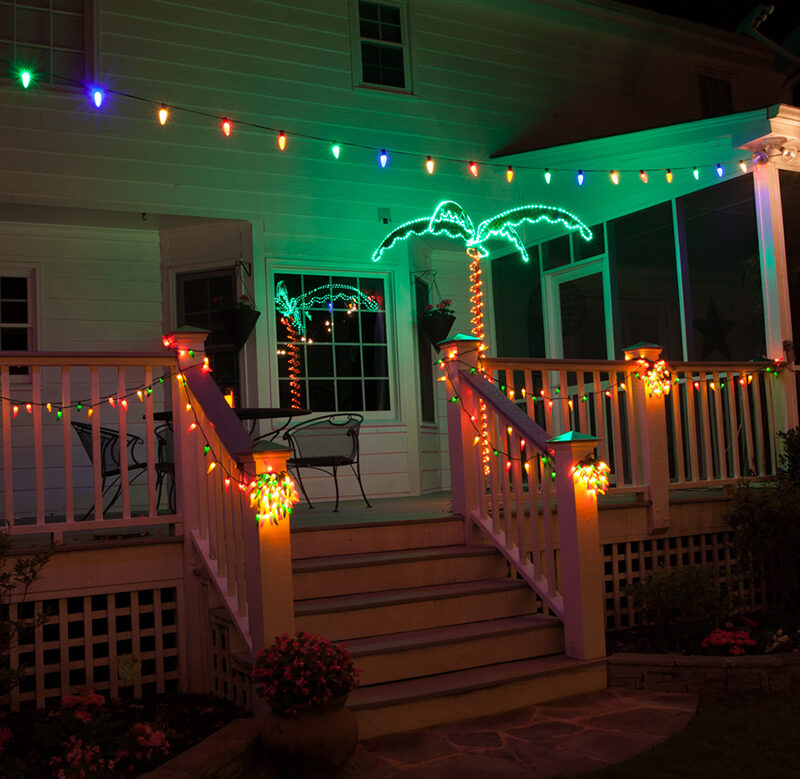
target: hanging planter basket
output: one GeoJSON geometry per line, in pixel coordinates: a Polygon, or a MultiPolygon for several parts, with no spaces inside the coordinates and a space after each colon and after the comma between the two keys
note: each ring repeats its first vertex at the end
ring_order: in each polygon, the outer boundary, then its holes
{"type": "Polygon", "coordinates": [[[420,317],[420,326],[430,342],[434,346],[446,339],[455,321],[456,316],[448,314],[431,314],[429,315],[420,317]]]}
{"type": "Polygon", "coordinates": [[[219,312],[223,325],[228,333],[232,342],[238,351],[240,350],[249,337],[260,315],[260,311],[250,308],[230,308],[219,312]]]}

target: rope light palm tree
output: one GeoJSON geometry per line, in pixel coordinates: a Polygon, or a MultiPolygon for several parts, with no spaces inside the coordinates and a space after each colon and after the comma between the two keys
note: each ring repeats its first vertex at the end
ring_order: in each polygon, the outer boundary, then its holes
{"type": "Polygon", "coordinates": [[[296,297],[290,298],[286,284],[280,280],[276,286],[275,299],[275,306],[287,331],[287,345],[290,386],[291,408],[301,408],[301,401],[299,380],[300,368],[300,343],[306,340],[306,327],[311,318],[310,309],[327,303],[330,313],[336,300],[349,300],[348,312],[356,311],[360,307],[375,312],[379,307],[377,301],[353,286],[341,284],[329,284],[320,286],[296,297]]]}
{"type": "MultiPolygon", "coordinates": [[[[501,238],[511,242],[524,262],[529,262],[529,256],[522,239],[516,228],[523,224],[544,222],[561,225],[569,231],[578,231],[583,239],[589,242],[592,238],[592,231],[574,215],[559,207],[540,205],[527,205],[505,211],[480,223],[476,229],[465,210],[457,202],[447,200],[440,203],[431,216],[410,221],[398,227],[387,235],[372,255],[373,262],[379,260],[383,253],[399,241],[414,235],[430,234],[460,240],[464,243],[469,258],[470,298],[472,335],[478,339],[479,365],[483,371],[481,357],[486,348],[483,315],[483,297],[480,260],[490,255],[485,243],[492,239],[501,238]]],[[[489,466],[488,417],[485,403],[480,399],[479,405],[482,436],[484,473],[488,473],[489,466]]]]}

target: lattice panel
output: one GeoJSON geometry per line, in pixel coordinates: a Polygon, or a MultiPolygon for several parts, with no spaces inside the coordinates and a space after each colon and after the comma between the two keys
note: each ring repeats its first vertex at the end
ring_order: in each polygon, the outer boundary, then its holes
{"type": "Polygon", "coordinates": [[[227,620],[218,618],[212,611],[211,620],[211,662],[214,691],[217,695],[228,699],[246,709],[251,706],[249,691],[252,685],[250,671],[231,649],[231,625],[227,620]]]}
{"type": "Polygon", "coordinates": [[[636,582],[649,571],[661,566],[667,569],[684,567],[690,565],[716,568],[719,585],[734,588],[750,607],[759,608],[767,604],[767,595],[762,579],[746,582],[734,574],[735,561],[729,547],[732,530],[706,533],[656,538],[648,537],[637,540],[603,544],[603,552],[606,625],[608,629],[624,628],[636,624],[636,610],[625,593],[625,589],[636,582]]]}
{"type": "Polygon", "coordinates": [[[48,613],[48,619],[21,637],[18,645],[11,652],[11,665],[27,667],[20,686],[11,693],[10,705],[14,709],[40,707],[56,702],[82,685],[114,697],[128,694],[134,697],[178,689],[179,672],[177,638],[177,591],[173,587],[32,601],[10,607],[11,618],[32,619],[36,614],[48,613]]]}

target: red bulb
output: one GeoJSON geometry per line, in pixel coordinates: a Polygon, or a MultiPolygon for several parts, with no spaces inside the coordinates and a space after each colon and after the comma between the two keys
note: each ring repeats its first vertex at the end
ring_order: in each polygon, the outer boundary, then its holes
{"type": "Polygon", "coordinates": [[[222,130],[226,137],[230,137],[232,130],[232,123],[228,119],[224,119],[222,123],[222,130]]]}

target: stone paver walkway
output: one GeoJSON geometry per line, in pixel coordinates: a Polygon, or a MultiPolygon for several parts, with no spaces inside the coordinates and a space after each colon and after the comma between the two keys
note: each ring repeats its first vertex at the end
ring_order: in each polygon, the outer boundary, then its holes
{"type": "Polygon", "coordinates": [[[407,779],[539,779],[557,776],[575,776],[620,762],[657,744],[684,727],[695,713],[698,703],[697,695],[660,693],[614,688],[537,705],[505,714],[373,739],[363,743],[338,775],[339,779],[381,779],[392,777],[407,779]]]}

